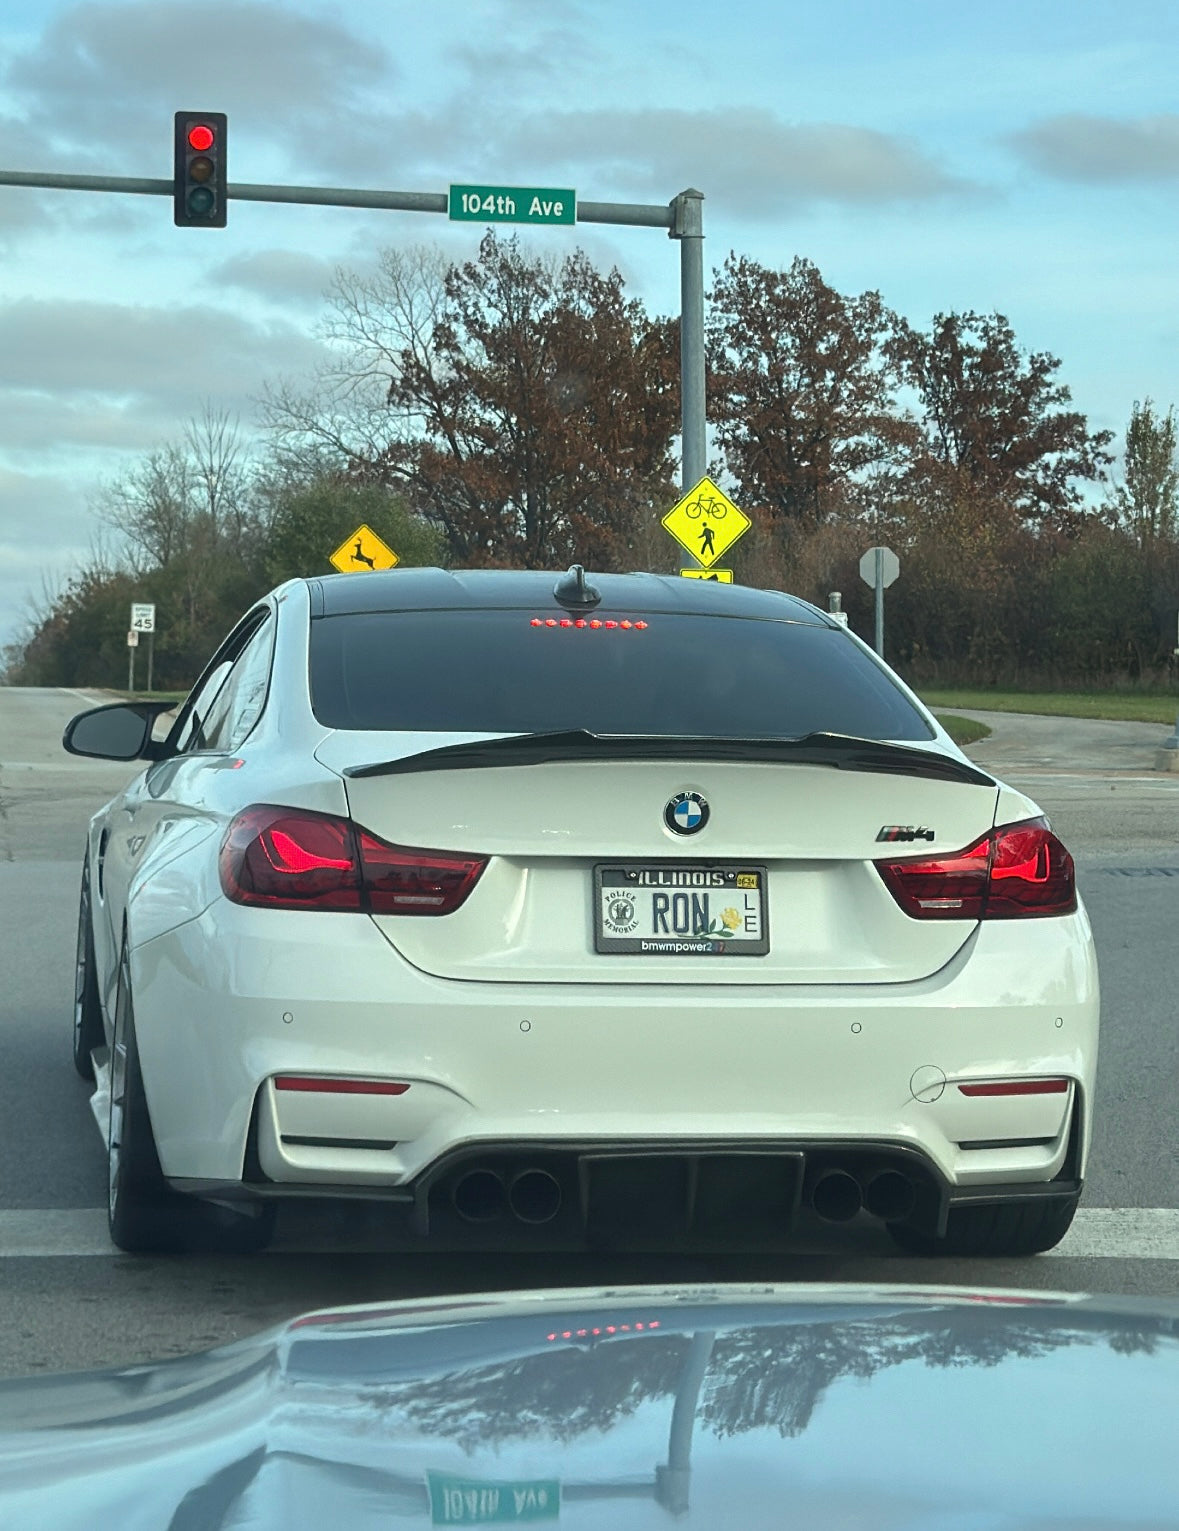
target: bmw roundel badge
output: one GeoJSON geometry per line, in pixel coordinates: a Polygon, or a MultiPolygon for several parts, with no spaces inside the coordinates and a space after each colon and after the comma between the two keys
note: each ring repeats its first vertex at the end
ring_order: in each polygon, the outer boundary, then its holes
{"type": "Polygon", "coordinates": [[[694,834],[704,828],[710,818],[710,808],[703,796],[695,792],[681,792],[668,802],[664,811],[664,821],[669,830],[680,835],[694,834]]]}

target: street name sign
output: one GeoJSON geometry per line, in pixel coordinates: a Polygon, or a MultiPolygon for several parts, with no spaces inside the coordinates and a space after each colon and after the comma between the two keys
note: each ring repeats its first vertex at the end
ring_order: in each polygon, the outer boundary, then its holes
{"type": "Polygon", "coordinates": [[[716,568],[709,569],[699,568],[681,568],[679,572],[682,577],[694,578],[718,582],[733,583],[733,573],[730,569],[716,568]]]}
{"type": "Polygon", "coordinates": [[[576,191],[569,188],[544,188],[453,184],[449,186],[448,214],[451,221],[509,222],[533,225],[573,225],[576,221],[576,191]]]}
{"type": "Polygon", "coordinates": [[[330,556],[329,560],[336,569],[343,573],[383,570],[395,567],[400,561],[399,557],[367,524],[361,524],[330,556]]]}
{"type": "Polygon", "coordinates": [[[705,475],[662,517],[662,526],[707,570],[750,528],[752,521],[705,475]]]}
{"type": "Polygon", "coordinates": [[[130,629],[138,633],[153,633],[155,626],[155,613],[156,609],[154,603],[131,603],[130,629]]]}
{"type": "Polygon", "coordinates": [[[503,1481],[470,1479],[427,1471],[432,1524],[436,1526],[523,1523],[558,1519],[560,1510],[560,1480],[503,1481]]]}

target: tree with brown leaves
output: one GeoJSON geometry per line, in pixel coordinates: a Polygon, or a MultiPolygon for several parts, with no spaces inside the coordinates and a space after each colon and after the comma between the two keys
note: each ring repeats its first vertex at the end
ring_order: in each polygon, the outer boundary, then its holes
{"type": "Polygon", "coordinates": [[[846,298],[825,282],[814,263],[797,257],[786,271],[772,270],[753,260],[731,255],[714,281],[708,330],[711,415],[726,467],[736,481],[739,500],[750,508],[766,507],[775,523],[806,529],[841,515],[857,515],[872,508],[881,477],[895,471],[899,452],[911,429],[895,405],[892,373],[882,350],[895,322],[876,291],[846,298]]]}
{"type": "Polygon", "coordinates": [[[937,314],[928,335],[901,321],[888,350],[902,377],[919,395],[923,416],[923,438],[914,460],[915,495],[934,511],[940,504],[968,504],[989,517],[1012,518],[1031,524],[1073,529],[1083,512],[1082,482],[1098,480],[1109,463],[1110,431],[1090,432],[1084,414],[1067,408],[1072,394],[1056,377],[1061,362],[1047,352],[1022,353],[1010,324],[1002,314],[937,314]]]}

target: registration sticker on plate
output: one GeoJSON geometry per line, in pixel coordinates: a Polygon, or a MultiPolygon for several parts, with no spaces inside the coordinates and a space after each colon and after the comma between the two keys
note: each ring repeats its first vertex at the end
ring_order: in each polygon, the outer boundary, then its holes
{"type": "Polygon", "coordinates": [[[767,955],[769,949],[765,868],[740,864],[702,866],[635,863],[597,866],[594,871],[595,948],[599,953],[719,957],[767,955]]]}

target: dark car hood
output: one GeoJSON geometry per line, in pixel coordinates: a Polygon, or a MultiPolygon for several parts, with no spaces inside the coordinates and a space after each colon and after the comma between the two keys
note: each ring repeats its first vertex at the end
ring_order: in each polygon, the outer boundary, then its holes
{"type": "Polygon", "coordinates": [[[314,1314],[235,1346],[160,1365],[0,1384],[0,1526],[207,1531],[218,1528],[349,1531],[406,1526],[544,1523],[619,1531],[668,1525],[731,1531],[858,1528],[886,1531],[1085,1531],[1179,1526],[1179,1461],[1172,1442],[1179,1413],[1179,1305],[1059,1295],[809,1286],[805,1288],[637,1288],[422,1301],[314,1314]]]}

